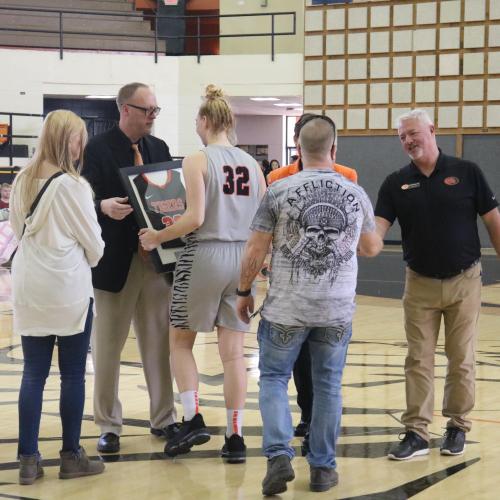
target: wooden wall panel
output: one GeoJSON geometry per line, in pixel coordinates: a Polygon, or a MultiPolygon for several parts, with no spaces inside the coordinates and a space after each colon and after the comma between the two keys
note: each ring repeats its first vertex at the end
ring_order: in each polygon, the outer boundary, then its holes
{"type": "Polygon", "coordinates": [[[308,96],[304,102],[305,111],[319,110],[323,113],[336,117],[343,135],[394,134],[393,122],[398,115],[412,108],[421,107],[427,109],[435,121],[439,133],[460,135],[481,133],[496,134],[500,133],[500,0],[456,0],[430,1],[372,0],[351,3],[313,6],[306,0],[304,93],[308,96]]]}

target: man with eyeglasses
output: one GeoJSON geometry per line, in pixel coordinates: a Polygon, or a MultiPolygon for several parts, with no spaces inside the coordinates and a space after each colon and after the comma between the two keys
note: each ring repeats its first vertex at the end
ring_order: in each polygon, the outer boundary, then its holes
{"type": "Polygon", "coordinates": [[[120,89],[116,100],[120,115],[119,124],[110,130],[91,139],[85,151],[83,174],[94,188],[96,209],[105,245],[104,255],[98,266],[92,270],[97,314],[94,323],[91,341],[95,375],[94,390],[94,419],[101,431],[97,449],[103,453],[117,453],[120,448],[119,437],[122,431],[122,410],[118,392],[121,352],[125,344],[132,322],[138,343],[150,400],[150,413],[151,433],[169,439],[177,429],[169,359],[169,305],[172,276],[156,274],[148,254],[139,252],[138,228],[119,175],[119,168],[171,160],[169,149],[165,142],[150,135],[156,117],[160,111],[154,93],[146,84],[130,83],[120,89]]]}

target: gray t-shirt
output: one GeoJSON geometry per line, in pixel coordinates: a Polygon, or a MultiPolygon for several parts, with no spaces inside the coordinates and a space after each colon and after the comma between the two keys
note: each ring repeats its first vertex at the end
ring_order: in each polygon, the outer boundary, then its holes
{"type": "Polygon", "coordinates": [[[298,326],[327,326],[344,325],[351,322],[355,307],[354,301],[357,275],[357,264],[356,249],[361,233],[375,231],[375,225],[372,205],[366,193],[361,187],[329,169],[308,169],[272,184],[268,189],[254,218],[250,229],[273,234],[273,247],[269,289],[261,312],[262,318],[275,323],[298,326]]]}

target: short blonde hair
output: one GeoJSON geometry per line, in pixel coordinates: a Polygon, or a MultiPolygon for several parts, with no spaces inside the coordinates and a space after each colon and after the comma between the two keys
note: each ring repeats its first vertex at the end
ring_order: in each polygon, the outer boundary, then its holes
{"type": "Polygon", "coordinates": [[[75,167],[70,148],[70,139],[75,133],[80,135],[81,143],[80,156],[78,160],[80,169],[83,162],[83,152],[88,136],[85,123],[81,118],[71,111],[65,110],[55,110],[47,115],[44,121],[36,150],[32,159],[24,169],[17,175],[25,177],[21,194],[21,202],[24,213],[28,212],[38,192],[38,183],[39,173],[43,164],[48,164],[59,169],[64,172],[79,178],[79,171],[75,167]]]}

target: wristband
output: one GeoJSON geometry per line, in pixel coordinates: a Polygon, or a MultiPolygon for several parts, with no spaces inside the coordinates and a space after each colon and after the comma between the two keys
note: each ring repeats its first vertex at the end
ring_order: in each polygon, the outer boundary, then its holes
{"type": "Polygon", "coordinates": [[[250,289],[243,291],[242,291],[237,288],[236,291],[236,295],[242,297],[247,297],[251,295],[251,289],[250,289]]]}

